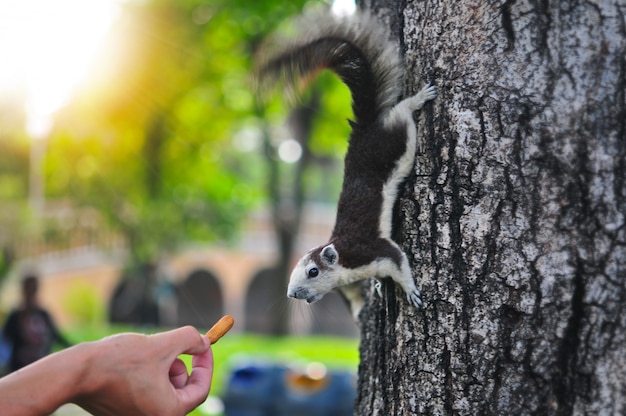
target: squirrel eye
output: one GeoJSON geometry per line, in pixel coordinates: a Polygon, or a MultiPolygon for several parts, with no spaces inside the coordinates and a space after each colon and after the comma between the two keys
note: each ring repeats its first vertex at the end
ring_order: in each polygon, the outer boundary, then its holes
{"type": "Polygon", "coordinates": [[[316,268],[311,268],[307,273],[309,278],[313,278],[318,276],[319,274],[319,270],[316,268]]]}

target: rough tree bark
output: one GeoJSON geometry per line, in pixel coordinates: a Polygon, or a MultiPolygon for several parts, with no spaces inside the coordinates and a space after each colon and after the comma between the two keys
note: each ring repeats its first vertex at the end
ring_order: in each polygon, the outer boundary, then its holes
{"type": "Polygon", "coordinates": [[[392,282],[386,282],[382,299],[368,286],[367,303],[361,316],[362,333],[359,390],[355,414],[362,415],[527,415],[626,415],[626,4],[623,0],[571,1],[523,0],[491,1],[423,1],[369,0],[361,4],[385,20],[403,47],[408,68],[407,93],[414,93],[426,82],[438,86],[439,97],[419,115],[422,150],[418,152],[415,173],[406,183],[396,211],[396,237],[408,254],[425,302],[423,310],[413,310],[392,282]]]}

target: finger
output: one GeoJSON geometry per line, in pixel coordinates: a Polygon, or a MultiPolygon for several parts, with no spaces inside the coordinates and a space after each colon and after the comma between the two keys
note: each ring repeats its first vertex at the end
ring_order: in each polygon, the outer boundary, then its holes
{"type": "MultiPolygon", "coordinates": [[[[192,371],[190,376],[195,377],[201,377],[208,374],[210,380],[212,377],[214,365],[214,359],[211,347],[206,352],[196,355],[192,359],[192,371]],[[204,370],[208,370],[208,373],[205,373],[204,370]]],[[[190,382],[194,382],[193,378],[190,382]]]]}
{"type": "Polygon", "coordinates": [[[169,374],[170,381],[173,387],[177,389],[183,387],[187,384],[188,376],[187,369],[185,363],[181,359],[176,358],[170,367],[169,374]]]}
{"type": "Polygon", "coordinates": [[[204,353],[210,346],[210,341],[203,336],[192,326],[187,326],[154,335],[162,338],[164,343],[166,343],[171,346],[171,354],[176,357],[180,354],[192,354],[194,355],[204,353]]]}
{"type": "Polygon", "coordinates": [[[207,390],[207,394],[210,388],[213,374],[214,364],[212,349],[210,349],[202,354],[194,356],[192,359],[192,369],[187,381],[187,385],[197,385],[203,390],[207,390]]]}
{"type": "Polygon", "coordinates": [[[196,407],[205,400],[209,393],[213,374],[213,357],[212,350],[209,349],[203,353],[194,356],[192,360],[192,370],[187,380],[186,385],[177,391],[179,397],[182,404],[189,410],[196,407]]]}

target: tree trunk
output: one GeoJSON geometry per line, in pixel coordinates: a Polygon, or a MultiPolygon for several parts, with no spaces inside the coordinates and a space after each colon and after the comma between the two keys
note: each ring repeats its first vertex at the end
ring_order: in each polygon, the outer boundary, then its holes
{"type": "Polygon", "coordinates": [[[307,101],[292,110],[289,119],[289,126],[294,138],[301,146],[302,154],[295,166],[292,174],[286,180],[281,181],[281,169],[281,164],[267,126],[264,135],[264,142],[268,172],[268,192],[274,229],[277,241],[278,253],[272,276],[274,282],[269,287],[269,296],[268,303],[277,305],[268,311],[271,315],[269,332],[274,335],[285,335],[289,333],[289,315],[285,312],[289,306],[285,291],[291,269],[296,238],[299,232],[303,213],[305,189],[305,173],[310,167],[313,160],[310,145],[314,118],[320,107],[319,92],[314,89],[307,101]]]}
{"type": "Polygon", "coordinates": [[[370,0],[364,5],[386,21],[405,51],[408,72],[406,93],[416,93],[425,82],[437,85],[439,95],[419,116],[419,132],[423,145],[416,157],[415,173],[405,184],[396,212],[395,237],[409,255],[418,287],[423,291],[424,309],[415,311],[392,282],[385,282],[382,298],[369,289],[361,318],[362,332],[359,390],[355,415],[527,415],[626,415],[626,7],[625,1],[431,1],[370,0]]]}

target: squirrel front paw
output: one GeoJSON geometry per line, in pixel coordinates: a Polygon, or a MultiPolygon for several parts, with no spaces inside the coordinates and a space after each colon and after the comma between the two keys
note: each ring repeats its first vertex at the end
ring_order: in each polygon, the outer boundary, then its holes
{"type": "Polygon", "coordinates": [[[416,290],[409,293],[407,293],[407,300],[418,309],[422,307],[423,304],[421,296],[421,292],[419,290],[415,289],[416,290]]]}

